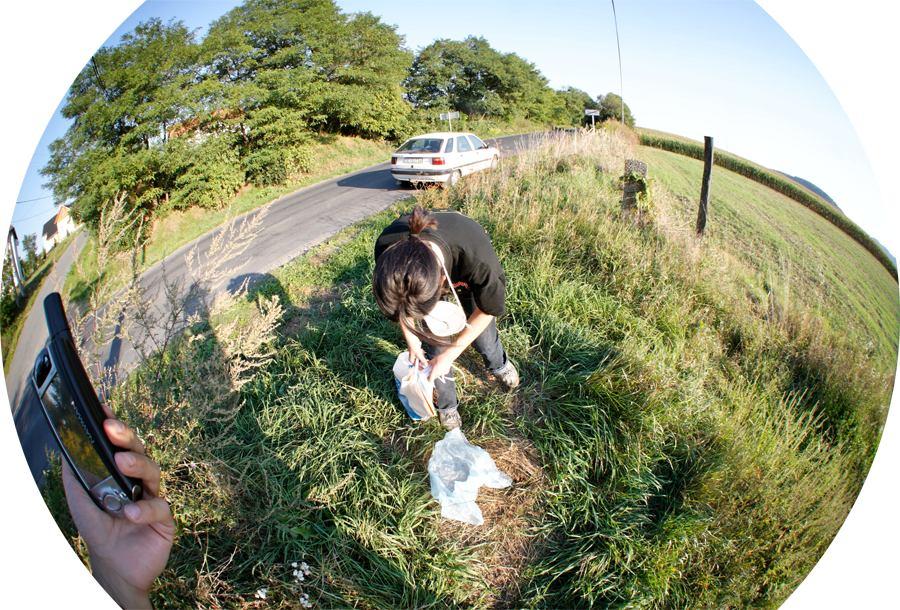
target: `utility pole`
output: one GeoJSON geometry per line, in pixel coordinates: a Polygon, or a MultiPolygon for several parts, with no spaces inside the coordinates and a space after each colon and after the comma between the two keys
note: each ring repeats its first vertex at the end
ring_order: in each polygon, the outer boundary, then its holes
{"type": "Polygon", "coordinates": [[[13,281],[14,286],[17,292],[17,299],[24,297],[24,275],[21,266],[18,253],[18,238],[14,228],[10,227],[8,234],[8,244],[7,251],[10,258],[13,281]]]}
{"type": "Polygon", "coordinates": [[[615,5],[614,0],[611,0],[616,34],[620,80],[620,98],[621,102],[620,119],[621,123],[624,125],[624,104],[623,81],[623,76],[620,44],[615,5]]]}

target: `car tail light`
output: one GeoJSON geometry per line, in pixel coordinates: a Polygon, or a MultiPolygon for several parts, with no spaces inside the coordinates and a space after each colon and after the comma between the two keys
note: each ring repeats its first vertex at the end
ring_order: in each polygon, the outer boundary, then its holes
{"type": "Polygon", "coordinates": [[[444,165],[445,163],[445,159],[441,157],[433,157],[432,160],[432,165],[444,165]]]}
{"type": "Polygon", "coordinates": [[[391,158],[391,164],[394,165],[397,163],[397,157],[393,156],[391,158]]]}

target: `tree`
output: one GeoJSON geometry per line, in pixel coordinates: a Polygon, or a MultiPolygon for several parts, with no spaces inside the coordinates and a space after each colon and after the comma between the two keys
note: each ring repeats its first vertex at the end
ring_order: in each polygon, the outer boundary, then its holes
{"type": "Polygon", "coordinates": [[[547,121],[553,112],[554,93],[547,85],[547,80],[533,64],[512,53],[503,54],[492,48],[484,38],[469,37],[462,41],[438,40],[421,50],[414,60],[405,84],[408,99],[415,107],[423,109],[458,110],[470,115],[493,116],[507,119],[518,116],[547,121]]]}
{"type": "Polygon", "coordinates": [[[22,240],[23,262],[23,271],[26,277],[30,277],[36,269],[39,263],[37,245],[37,235],[33,233],[24,236],[22,240]]]}
{"type": "Polygon", "coordinates": [[[197,79],[197,50],[193,34],[180,22],[163,23],[157,18],[137,25],[134,31],[125,35],[118,46],[101,48],[81,71],[70,88],[62,112],[63,116],[73,120],[64,137],[50,144],[50,160],[42,170],[57,200],[72,202],[72,216],[96,232],[102,208],[116,192],[130,192],[129,206],[147,217],[152,214],[173,179],[160,174],[162,147],[165,143],[171,126],[189,117],[193,113],[185,93],[197,79]]]}
{"type": "Polygon", "coordinates": [[[597,108],[597,104],[592,96],[582,90],[572,87],[568,87],[557,92],[557,95],[560,101],[560,123],[577,126],[584,124],[585,120],[584,110],[597,108]]]}
{"type": "Polygon", "coordinates": [[[291,119],[302,119],[310,130],[321,130],[373,137],[388,137],[400,129],[409,109],[402,96],[401,83],[411,62],[411,54],[402,48],[403,38],[369,12],[346,16],[331,0],[249,0],[213,23],[203,45],[203,56],[218,84],[226,91],[236,87],[254,95],[244,96],[242,110],[247,114],[271,106],[294,112],[291,119]]]}
{"type": "MultiPolygon", "coordinates": [[[[620,121],[622,113],[622,98],[618,95],[613,93],[609,93],[598,99],[600,114],[598,118],[601,120],[611,120],[620,121]]],[[[635,121],[628,105],[624,103],[624,122],[629,127],[634,127],[635,121]]]]}

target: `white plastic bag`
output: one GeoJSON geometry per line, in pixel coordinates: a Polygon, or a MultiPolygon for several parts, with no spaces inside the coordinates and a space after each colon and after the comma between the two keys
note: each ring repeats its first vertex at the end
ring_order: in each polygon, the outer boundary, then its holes
{"type": "Polygon", "coordinates": [[[481,525],[484,521],[482,513],[475,501],[481,485],[496,489],[505,488],[511,484],[511,478],[497,468],[493,460],[485,450],[468,442],[459,427],[448,432],[442,440],[437,442],[428,464],[432,495],[441,505],[441,516],[473,525],[481,525]]]}
{"type": "Polygon", "coordinates": [[[431,369],[427,367],[421,369],[410,361],[408,351],[404,350],[398,356],[393,369],[399,400],[413,420],[426,420],[435,415],[434,398],[434,383],[428,380],[431,369]]]}

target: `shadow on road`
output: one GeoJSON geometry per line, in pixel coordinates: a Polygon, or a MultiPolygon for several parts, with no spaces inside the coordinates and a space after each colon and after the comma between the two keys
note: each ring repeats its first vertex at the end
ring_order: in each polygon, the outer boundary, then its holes
{"type": "Polygon", "coordinates": [[[396,182],[391,175],[389,168],[385,168],[366,171],[351,175],[337,181],[337,185],[341,187],[347,187],[369,189],[394,191],[403,189],[396,182]]]}

